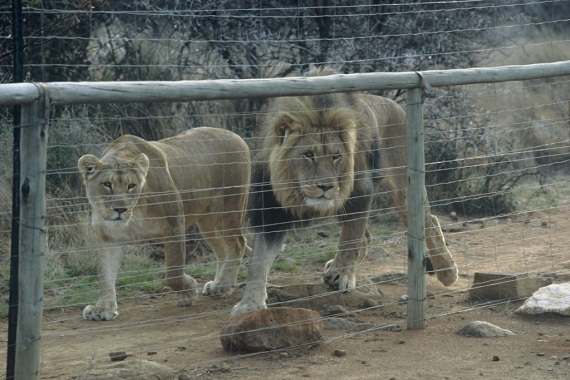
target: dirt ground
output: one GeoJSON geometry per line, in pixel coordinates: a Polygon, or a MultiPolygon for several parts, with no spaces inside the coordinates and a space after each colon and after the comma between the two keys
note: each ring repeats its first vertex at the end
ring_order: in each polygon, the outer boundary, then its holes
{"type": "MultiPolygon", "coordinates": [[[[191,379],[296,379],[300,378],[331,379],[568,379],[570,375],[570,318],[552,315],[525,317],[513,313],[523,300],[481,304],[469,299],[468,290],[477,271],[548,274],[557,282],[570,281],[570,256],[567,251],[570,212],[563,208],[547,213],[531,213],[519,216],[516,220],[502,219],[466,222],[441,218],[449,247],[460,267],[460,279],[447,289],[428,276],[428,288],[427,327],[422,330],[406,330],[406,305],[398,301],[408,291],[405,283],[394,281],[377,284],[383,296],[380,306],[366,309],[350,307],[352,314],[348,319],[356,324],[367,322],[390,328],[325,330],[325,342],[317,346],[257,354],[230,354],[223,351],[218,334],[228,321],[230,308],[240,299],[244,286],[238,287],[233,294],[219,298],[200,297],[190,309],[176,306],[176,295],[167,293],[135,295],[131,300],[120,300],[120,316],[112,322],[89,322],[81,319],[81,307],[44,312],[41,379],[96,379],[97,370],[112,364],[108,353],[121,350],[129,354],[125,362],[137,364],[149,361],[159,363],[172,369],[171,376],[140,378],[191,379]],[[457,335],[453,331],[470,321],[486,321],[515,332],[516,336],[501,338],[476,338],[457,335]]],[[[404,272],[405,235],[397,234],[374,242],[361,274],[371,277],[387,272],[404,272]]],[[[296,273],[275,273],[271,278],[271,284],[318,283],[321,266],[305,265],[296,273]]],[[[322,239],[315,235],[304,241],[319,247],[334,246],[335,235],[322,239]]],[[[6,321],[2,321],[0,368],[5,369],[6,321]]],[[[372,230],[382,228],[387,226],[373,224],[372,230]]],[[[198,279],[202,285],[207,279],[198,279]]]]}

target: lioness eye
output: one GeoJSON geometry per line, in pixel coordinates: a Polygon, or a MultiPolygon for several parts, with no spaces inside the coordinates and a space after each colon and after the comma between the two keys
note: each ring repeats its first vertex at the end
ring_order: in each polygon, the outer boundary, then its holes
{"type": "Polygon", "coordinates": [[[101,184],[103,185],[103,186],[109,189],[112,189],[112,184],[109,182],[105,182],[101,184]]]}
{"type": "Polygon", "coordinates": [[[135,188],[136,186],[136,184],[131,184],[133,183],[129,184],[128,185],[128,190],[131,190],[135,188]]]}
{"type": "Polygon", "coordinates": [[[340,154],[338,153],[336,153],[332,155],[333,162],[334,161],[338,161],[340,158],[340,154]]]}
{"type": "Polygon", "coordinates": [[[314,157],[314,156],[313,152],[305,152],[304,155],[305,158],[312,160],[314,157]]]}

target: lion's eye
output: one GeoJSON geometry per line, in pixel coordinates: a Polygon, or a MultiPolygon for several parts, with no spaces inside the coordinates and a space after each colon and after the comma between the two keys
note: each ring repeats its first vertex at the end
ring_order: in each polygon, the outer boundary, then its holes
{"type": "Polygon", "coordinates": [[[313,152],[308,151],[310,152],[304,152],[304,157],[310,160],[313,160],[314,159],[314,155],[313,152]]]}
{"type": "Polygon", "coordinates": [[[112,189],[112,185],[111,182],[103,182],[102,185],[110,190],[112,189]]]}
{"type": "Polygon", "coordinates": [[[136,186],[136,184],[131,183],[127,186],[129,191],[130,190],[131,190],[135,188],[136,186]]]}
{"type": "Polygon", "coordinates": [[[339,160],[341,156],[339,153],[336,153],[332,155],[333,162],[335,162],[339,160]]]}

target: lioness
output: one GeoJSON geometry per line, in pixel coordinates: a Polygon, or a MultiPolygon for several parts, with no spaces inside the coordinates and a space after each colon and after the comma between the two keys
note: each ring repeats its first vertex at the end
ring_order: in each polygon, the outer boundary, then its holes
{"type": "Polygon", "coordinates": [[[83,318],[90,320],[112,320],[118,315],[116,299],[115,284],[124,246],[151,239],[164,245],[166,273],[166,284],[179,293],[179,305],[189,306],[198,293],[196,280],[184,272],[185,258],[185,231],[195,221],[206,241],[214,251],[217,259],[217,270],[214,280],[204,285],[204,295],[216,295],[226,292],[235,284],[239,265],[246,250],[250,250],[243,235],[243,228],[251,168],[249,148],[238,135],[226,130],[204,127],[192,129],[176,136],[158,141],[147,141],[131,135],[124,135],[113,142],[105,151],[101,159],[89,154],[82,156],[77,163],[92,210],[92,225],[98,242],[97,265],[99,284],[99,298],[95,306],[87,305],[83,311],[83,318]]]}
{"type": "MultiPolygon", "coordinates": [[[[269,270],[281,247],[287,230],[315,218],[336,215],[342,225],[338,249],[335,258],[326,263],[323,279],[340,290],[350,290],[356,287],[356,268],[366,254],[371,240],[367,225],[376,185],[384,185],[391,193],[404,223],[406,222],[406,113],[397,103],[379,96],[351,93],[337,93],[324,95],[276,98],[271,102],[263,127],[263,146],[254,164],[250,196],[249,217],[256,233],[246,289],[242,299],[232,310],[233,316],[266,307],[266,287],[269,270]]],[[[448,250],[437,218],[431,214],[429,206],[426,202],[426,237],[429,255],[438,278],[443,284],[449,286],[457,280],[457,268],[448,250]]],[[[307,75],[314,76],[336,74],[332,69],[317,69],[307,75]]]]}

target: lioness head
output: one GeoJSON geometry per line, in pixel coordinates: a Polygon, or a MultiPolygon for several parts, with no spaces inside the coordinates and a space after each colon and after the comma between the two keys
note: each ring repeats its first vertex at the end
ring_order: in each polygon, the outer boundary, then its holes
{"type": "Polygon", "coordinates": [[[266,136],[262,159],[266,160],[269,169],[272,188],[278,202],[293,214],[300,218],[310,215],[328,216],[333,214],[343,206],[353,190],[355,175],[354,171],[357,140],[357,129],[361,124],[356,98],[350,94],[332,94],[326,95],[278,98],[274,100],[265,123],[266,136]]]}
{"type": "Polygon", "coordinates": [[[134,207],[137,203],[146,179],[149,168],[149,158],[142,153],[131,159],[116,157],[111,157],[100,160],[96,156],[88,154],[81,157],[78,162],[78,167],[85,186],[88,199],[91,205],[94,219],[101,223],[106,222],[127,222],[132,215],[134,207]]]}

